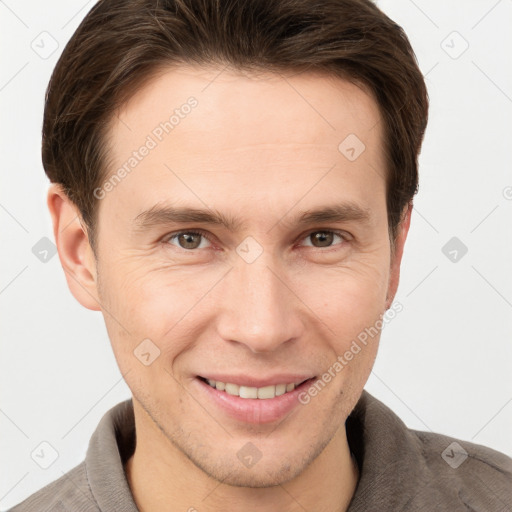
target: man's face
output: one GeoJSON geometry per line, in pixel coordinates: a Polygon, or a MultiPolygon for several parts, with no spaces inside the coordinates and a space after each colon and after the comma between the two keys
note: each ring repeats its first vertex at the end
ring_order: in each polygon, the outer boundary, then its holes
{"type": "Polygon", "coordinates": [[[379,322],[394,294],[389,282],[393,274],[387,223],[382,130],[377,103],[359,88],[342,80],[313,74],[244,76],[227,70],[190,68],[166,71],[146,85],[123,108],[111,126],[109,177],[125,164],[143,144],[150,148],[131,162],[131,170],[99,200],[98,243],[98,294],[116,359],[133,394],[137,421],[157,440],[182,453],[211,476],[228,484],[250,486],[276,485],[301,473],[335,436],[358,399],[371,370],[377,350],[378,334],[304,406],[297,397],[320,377],[347,351],[361,332],[379,322]],[[308,382],[293,392],[268,399],[241,398],[209,386],[208,379],[266,389],[261,396],[283,391],[270,385],[308,382]],[[221,215],[234,226],[175,218],[160,211],[166,208],[191,208],[221,215]],[[331,207],[344,216],[300,221],[303,214],[331,207]],[[160,126],[175,113],[171,128],[160,126]]]}

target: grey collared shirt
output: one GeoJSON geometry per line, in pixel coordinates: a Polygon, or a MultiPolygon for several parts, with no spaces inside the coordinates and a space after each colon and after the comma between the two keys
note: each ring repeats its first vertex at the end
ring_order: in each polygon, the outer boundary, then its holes
{"type": "MultiPolygon", "coordinates": [[[[346,423],[349,444],[359,466],[360,478],[348,512],[442,512],[512,512],[512,459],[495,450],[442,435],[409,429],[390,409],[364,390],[361,397],[346,423]]],[[[90,441],[85,460],[60,478],[41,489],[13,508],[10,512],[138,512],[124,470],[124,464],[135,449],[135,427],[132,401],[128,400],[120,403],[107,412],[101,420],[90,441]]]]}

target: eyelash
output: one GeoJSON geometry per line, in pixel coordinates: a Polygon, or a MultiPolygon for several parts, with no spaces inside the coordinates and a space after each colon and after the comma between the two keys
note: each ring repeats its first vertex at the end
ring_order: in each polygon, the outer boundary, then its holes
{"type": "MultiPolygon", "coordinates": [[[[182,234],[189,234],[198,235],[203,237],[213,244],[214,243],[205,231],[198,229],[193,229],[191,230],[183,230],[166,235],[162,241],[165,244],[172,245],[168,243],[182,234]]],[[[298,240],[302,240],[315,233],[330,233],[339,236],[345,243],[349,242],[350,238],[346,232],[327,229],[316,229],[310,231],[304,235],[301,235],[298,240]]],[[[345,245],[343,242],[332,246],[328,246],[324,248],[311,246],[305,246],[324,252],[328,252],[338,245],[345,245]]],[[[177,246],[173,246],[186,252],[196,252],[200,249],[187,249],[177,246]]]]}

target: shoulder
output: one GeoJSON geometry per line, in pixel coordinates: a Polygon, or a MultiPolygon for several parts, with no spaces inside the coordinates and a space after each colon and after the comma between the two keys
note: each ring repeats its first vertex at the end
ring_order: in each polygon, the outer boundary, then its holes
{"type": "Polygon", "coordinates": [[[368,510],[476,512],[499,512],[512,511],[512,459],[504,454],[490,448],[438,433],[428,432],[411,429],[387,406],[365,391],[347,421],[347,435],[351,449],[358,460],[361,470],[360,481],[354,497],[351,512],[364,512],[368,510]]]}
{"type": "Polygon", "coordinates": [[[42,488],[8,511],[9,512],[63,512],[73,510],[80,510],[80,512],[99,512],[99,509],[95,501],[89,486],[86,471],[86,466],[84,461],[59,478],[42,488]]]}
{"type": "Polygon", "coordinates": [[[485,446],[457,439],[441,434],[413,430],[409,430],[410,435],[415,439],[421,452],[427,471],[431,478],[432,486],[438,490],[439,494],[456,492],[460,501],[466,505],[469,510],[480,511],[493,511],[512,510],[512,458],[502,453],[485,446]]]}

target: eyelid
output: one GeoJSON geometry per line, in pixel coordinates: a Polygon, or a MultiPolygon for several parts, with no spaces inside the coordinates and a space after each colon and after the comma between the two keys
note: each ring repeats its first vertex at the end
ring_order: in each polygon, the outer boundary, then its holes
{"type": "Polygon", "coordinates": [[[210,235],[210,233],[206,231],[199,228],[192,228],[190,229],[183,229],[172,232],[165,236],[165,238],[170,238],[173,236],[186,233],[189,234],[199,234],[203,236],[209,240],[211,240],[210,235]]]}

